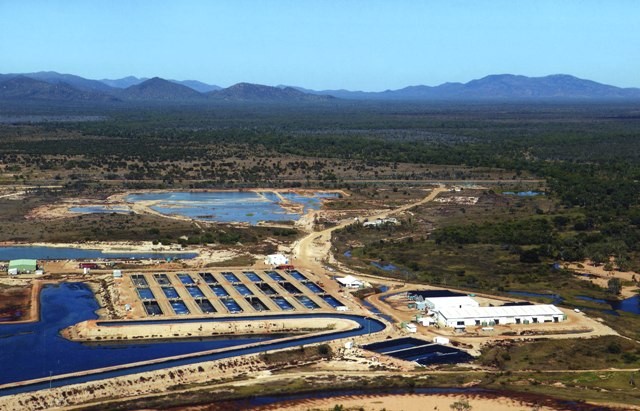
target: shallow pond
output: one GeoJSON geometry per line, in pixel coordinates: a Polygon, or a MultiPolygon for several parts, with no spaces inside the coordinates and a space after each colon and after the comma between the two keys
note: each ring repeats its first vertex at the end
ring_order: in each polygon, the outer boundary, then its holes
{"type": "Polygon", "coordinates": [[[530,197],[544,195],[546,194],[544,192],[534,191],[521,191],[519,192],[507,191],[502,193],[502,194],[507,195],[513,195],[521,197],[530,197]]]}
{"type": "Polygon", "coordinates": [[[640,296],[638,295],[622,300],[607,300],[594,298],[586,296],[576,296],[576,298],[584,301],[588,301],[597,303],[602,304],[606,304],[610,306],[612,310],[617,310],[627,312],[634,314],[640,314],[640,296]]]}
{"type": "Polygon", "coordinates": [[[199,220],[225,222],[244,222],[254,225],[261,221],[287,221],[300,219],[301,215],[311,210],[316,210],[321,207],[322,199],[339,197],[337,193],[315,193],[309,197],[294,193],[280,193],[282,197],[292,203],[304,205],[302,214],[288,211],[280,205],[281,200],[278,195],[272,192],[244,192],[230,191],[228,192],[172,192],[131,194],[126,197],[126,202],[152,201],[156,202],[150,209],[166,215],[175,215],[199,220]]]}
{"type": "Polygon", "coordinates": [[[109,214],[113,213],[120,214],[127,214],[133,211],[129,207],[123,206],[112,207],[104,206],[99,206],[95,206],[79,207],[72,207],[68,210],[73,213],[88,214],[109,214]]]}

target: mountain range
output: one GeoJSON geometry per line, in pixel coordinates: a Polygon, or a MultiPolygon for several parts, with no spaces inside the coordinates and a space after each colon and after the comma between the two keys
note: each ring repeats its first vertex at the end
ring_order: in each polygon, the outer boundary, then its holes
{"type": "Polygon", "coordinates": [[[246,83],[239,83],[227,88],[223,88],[195,80],[176,81],[159,78],[139,78],[131,76],[119,79],[93,80],[70,74],[50,72],[15,74],[0,74],[0,100],[90,101],[107,102],[133,101],[184,102],[230,101],[293,102],[315,102],[330,101],[335,99],[356,100],[433,101],[451,100],[455,101],[468,100],[498,101],[521,100],[525,101],[546,100],[640,100],[640,88],[621,88],[562,74],[539,77],[529,77],[509,74],[491,75],[464,83],[445,83],[437,86],[415,85],[396,90],[372,92],[341,90],[314,90],[291,86],[269,86],[246,83]]]}

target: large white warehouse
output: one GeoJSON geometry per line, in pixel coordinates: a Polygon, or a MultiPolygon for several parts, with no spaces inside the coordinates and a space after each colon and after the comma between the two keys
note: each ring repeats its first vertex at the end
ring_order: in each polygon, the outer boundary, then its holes
{"type": "Polygon", "coordinates": [[[436,320],[439,325],[445,327],[480,326],[491,326],[501,324],[523,324],[549,322],[559,322],[566,319],[564,313],[554,305],[516,305],[512,306],[484,307],[444,307],[436,312],[436,320]]]}

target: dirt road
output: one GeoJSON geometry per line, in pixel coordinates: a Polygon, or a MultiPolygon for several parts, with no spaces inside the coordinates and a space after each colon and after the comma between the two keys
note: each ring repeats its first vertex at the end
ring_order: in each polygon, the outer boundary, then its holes
{"type": "MultiPolygon", "coordinates": [[[[312,232],[301,240],[294,246],[293,251],[296,261],[296,265],[316,273],[323,272],[323,268],[324,262],[328,260],[330,255],[331,241],[331,235],[333,231],[343,228],[353,223],[354,219],[342,220],[337,226],[335,226],[318,232],[312,232]]],[[[399,214],[412,208],[432,201],[441,193],[448,190],[442,186],[434,189],[424,198],[419,201],[405,205],[389,211],[375,215],[358,216],[359,221],[366,219],[375,220],[379,218],[385,218],[399,214]]]]}

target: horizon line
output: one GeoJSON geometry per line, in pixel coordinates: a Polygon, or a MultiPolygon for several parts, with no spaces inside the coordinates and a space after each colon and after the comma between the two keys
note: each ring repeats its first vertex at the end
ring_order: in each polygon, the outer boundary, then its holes
{"type": "Polygon", "coordinates": [[[131,77],[133,77],[143,82],[155,78],[174,82],[197,81],[207,85],[219,87],[223,89],[231,87],[235,85],[244,83],[248,84],[261,85],[273,87],[285,87],[300,88],[317,92],[324,91],[342,91],[372,93],[381,93],[389,91],[401,90],[405,88],[422,86],[433,87],[437,87],[446,84],[466,84],[472,81],[479,80],[493,76],[508,76],[532,78],[541,78],[557,76],[567,76],[586,81],[591,81],[602,85],[611,86],[622,89],[639,89],[639,86],[632,86],[628,87],[615,85],[611,83],[605,83],[587,78],[579,77],[573,74],[561,73],[556,73],[537,76],[530,76],[522,74],[504,73],[496,73],[488,74],[465,81],[447,81],[435,85],[431,85],[424,83],[410,84],[397,88],[389,88],[374,90],[368,90],[345,88],[344,87],[338,88],[313,88],[305,86],[281,83],[273,85],[258,82],[244,81],[238,81],[226,86],[212,83],[194,78],[186,78],[182,80],[162,77],[158,75],[137,77],[137,75],[130,74],[123,77],[113,78],[93,78],[78,74],[61,72],[54,70],[39,70],[41,71],[26,72],[0,73],[0,75],[19,75],[28,76],[29,74],[50,73],[54,73],[60,75],[70,75],[80,77],[84,79],[101,82],[108,81],[115,81],[131,77]]]}

